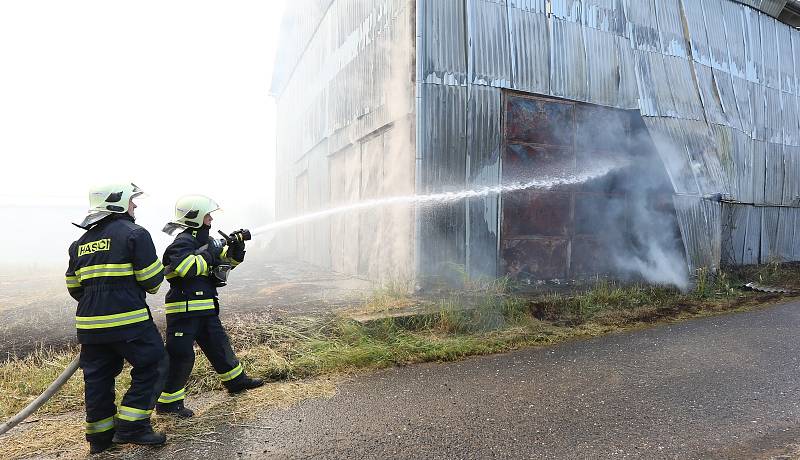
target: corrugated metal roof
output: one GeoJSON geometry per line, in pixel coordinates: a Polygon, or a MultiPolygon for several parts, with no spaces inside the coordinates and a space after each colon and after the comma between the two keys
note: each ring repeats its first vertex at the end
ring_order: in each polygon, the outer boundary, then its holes
{"type": "Polygon", "coordinates": [[[453,85],[467,84],[467,39],[465,27],[464,4],[463,0],[442,0],[434,2],[421,2],[422,11],[417,13],[422,15],[422,23],[423,29],[421,33],[424,38],[422,43],[423,49],[418,51],[418,59],[422,59],[422,78],[425,83],[433,83],[453,85]]]}
{"type": "Polygon", "coordinates": [[[729,53],[726,38],[726,25],[722,2],[730,3],[726,0],[702,0],[703,12],[703,24],[705,24],[705,29],[711,67],[725,72],[729,72],[729,53]]]}
{"type": "Polygon", "coordinates": [[[299,0],[288,4],[282,20],[280,40],[274,68],[270,93],[276,95],[282,93],[295,70],[296,66],[307,49],[310,42],[333,0],[299,0]]]}
{"type": "Polygon", "coordinates": [[[511,87],[512,75],[508,13],[504,1],[474,0],[468,16],[468,27],[471,33],[471,39],[469,43],[471,84],[484,85],[498,87],[511,87]]]}
{"type": "Polygon", "coordinates": [[[753,163],[752,167],[753,189],[753,203],[758,204],[766,204],[766,151],[767,147],[766,142],[758,140],[753,140],[753,163]]]}
{"type": "MultiPolygon", "coordinates": [[[[550,94],[550,36],[547,16],[536,8],[522,8],[514,6],[510,10],[511,22],[510,33],[513,52],[512,59],[514,72],[512,79],[514,89],[533,93],[550,94]]],[[[541,4],[543,11],[544,5],[542,0],[541,4]]]]}
{"type": "Polygon", "coordinates": [[[791,261],[796,260],[794,257],[795,249],[795,245],[794,241],[796,230],[797,217],[800,213],[800,209],[796,208],[780,208],[777,233],[776,257],[781,261],[791,261]]]}
{"type": "Polygon", "coordinates": [[[746,59],[746,71],[747,79],[752,82],[759,83],[763,82],[763,58],[761,48],[762,42],[761,38],[760,15],[756,12],[749,8],[741,7],[744,31],[746,59]]]}
{"type": "Polygon", "coordinates": [[[771,16],[776,17],[778,16],[787,4],[787,0],[733,0],[757,9],[771,16]]]}
{"type": "Polygon", "coordinates": [[[800,205],[800,181],[796,180],[800,177],[800,147],[792,146],[784,146],[784,153],[785,169],[783,193],[783,204],[795,206],[800,205]]]}
{"type": "Polygon", "coordinates": [[[674,56],[688,59],[689,55],[689,47],[683,29],[683,24],[681,18],[679,0],[664,0],[655,2],[655,7],[657,18],[657,31],[660,37],[661,43],[661,52],[666,55],[674,56]]]}
{"type": "MultiPolygon", "coordinates": [[[[656,0],[643,0],[635,2],[629,2],[626,8],[628,21],[627,26],[628,32],[633,48],[637,50],[656,52],[661,52],[661,41],[665,40],[669,41],[669,35],[672,31],[683,30],[670,28],[666,31],[664,37],[659,34],[658,18],[663,14],[669,14],[668,7],[668,3],[672,1],[676,2],[680,0],[668,0],[664,2],[656,2],[656,0]]],[[[671,22],[664,22],[667,24],[674,26],[671,22]]]]}
{"type": "Polygon", "coordinates": [[[569,21],[555,18],[550,21],[551,39],[550,91],[551,95],[579,101],[587,101],[587,80],[586,53],[581,24],[569,21]]]}
{"type": "Polygon", "coordinates": [[[765,181],[765,204],[781,205],[783,199],[784,177],[784,168],[783,145],[772,143],[766,143],[765,166],[765,176],[770,179],[765,181]]]}
{"type": "Polygon", "coordinates": [[[552,15],[556,18],[575,23],[581,23],[582,16],[582,0],[551,0],[552,15]]]}
{"type": "Polygon", "coordinates": [[[585,44],[587,68],[587,101],[597,104],[614,107],[620,102],[621,73],[618,49],[616,45],[617,36],[613,34],[597,29],[589,28],[583,28],[583,36],[585,44]]]}
{"type": "Polygon", "coordinates": [[[719,235],[721,235],[721,211],[720,204],[705,200],[700,197],[681,195],[675,195],[674,200],[675,208],[686,249],[687,261],[692,272],[701,268],[717,269],[719,265],[722,244],[719,235]]]}
{"type": "Polygon", "coordinates": [[[764,264],[779,261],[778,248],[778,224],[780,213],[780,208],[772,207],[761,207],[762,215],[761,226],[760,263],[764,264]]]}

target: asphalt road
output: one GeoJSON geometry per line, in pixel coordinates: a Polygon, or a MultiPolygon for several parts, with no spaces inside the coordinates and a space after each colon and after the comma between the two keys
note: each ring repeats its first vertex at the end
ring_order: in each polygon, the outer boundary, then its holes
{"type": "Polygon", "coordinates": [[[260,414],[252,425],[274,429],[248,428],[225,431],[208,441],[137,453],[178,458],[187,450],[171,455],[172,450],[186,448],[205,458],[333,458],[458,458],[800,458],[800,380],[800,303],[795,302],[752,312],[727,315],[537,349],[471,359],[456,363],[417,365],[368,374],[342,385],[332,399],[306,401],[296,406],[260,414]]]}

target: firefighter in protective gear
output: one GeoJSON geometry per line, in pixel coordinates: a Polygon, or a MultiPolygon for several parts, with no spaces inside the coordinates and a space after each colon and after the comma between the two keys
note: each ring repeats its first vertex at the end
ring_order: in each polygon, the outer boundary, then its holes
{"type": "Polygon", "coordinates": [[[81,346],[79,361],[85,380],[86,436],[92,453],[103,451],[114,443],[163,444],[166,439],[163,433],[154,433],[149,419],[166,377],[168,358],[159,332],[153,321],[145,298],[147,293],[156,294],[164,278],[164,268],[156,253],[150,234],[143,228],[135,224],[133,199],[143,193],[135,184],[123,183],[95,187],[90,192],[90,210],[83,222],[76,225],[87,231],[70,246],[66,282],[69,293],[78,301],[76,317],[77,338],[81,346]],[[118,408],[115,404],[115,379],[122,370],[125,360],[131,364],[131,385],[118,408]]]}
{"type": "Polygon", "coordinates": [[[206,196],[192,195],[177,200],[174,219],[163,230],[170,234],[177,230],[182,230],[166,250],[163,259],[170,288],[166,296],[165,310],[167,321],[166,349],[170,357],[170,367],[166,384],[156,407],[157,412],[172,414],[183,418],[192,416],[193,412],[184,405],[186,383],[193,367],[195,356],[192,345],[196,342],[208,359],[226,388],[232,394],[263,385],[263,380],[248,377],[232,350],[229,339],[219,318],[219,302],[217,296],[217,287],[223,284],[213,277],[215,267],[222,265],[236,266],[244,260],[245,252],[244,241],[236,241],[231,245],[210,237],[211,213],[219,208],[216,202],[206,196]]]}

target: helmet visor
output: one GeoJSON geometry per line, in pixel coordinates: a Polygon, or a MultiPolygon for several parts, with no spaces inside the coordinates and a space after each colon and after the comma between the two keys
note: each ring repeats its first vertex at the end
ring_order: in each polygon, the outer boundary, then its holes
{"type": "Polygon", "coordinates": [[[144,190],[143,190],[135,184],[131,183],[132,189],[131,195],[131,199],[139,197],[141,197],[145,194],[144,190]]]}

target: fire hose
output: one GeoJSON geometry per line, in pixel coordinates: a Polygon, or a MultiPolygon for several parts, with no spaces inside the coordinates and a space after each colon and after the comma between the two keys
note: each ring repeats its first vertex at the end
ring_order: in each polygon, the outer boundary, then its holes
{"type": "MultiPolygon", "coordinates": [[[[37,410],[53,396],[75,373],[79,367],[79,356],[76,356],[62,372],[48,387],[45,391],[27,406],[0,426],[0,435],[4,434],[19,424],[37,410]]],[[[231,233],[231,235],[227,235],[219,230],[219,232],[224,238],[224,244],[237,244],[251,239],[251,234],[249,230],[242,229],[231,233]]]]}
{"type": "Polygon", "coordinates": [[[79,366],[79,358],[77,355],[72,361],[52,383],[48,387],[44,392],[27,406],[0,426],[0,435],[8,431],[23,421],[52,397],[69,379],[77,370],[79,366]]]}

